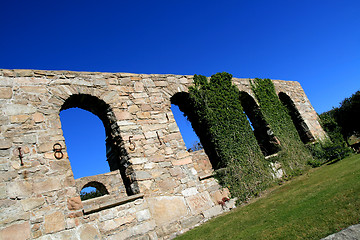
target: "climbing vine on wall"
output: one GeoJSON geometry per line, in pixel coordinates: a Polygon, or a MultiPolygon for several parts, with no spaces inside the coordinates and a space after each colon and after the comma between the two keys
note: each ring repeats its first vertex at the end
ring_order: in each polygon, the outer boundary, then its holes
{"type": "Polygon", "coordinates": [[[229,188],[233,196],[243,200],[257,194],[268,186],[272,179],[269,168],[269,164],[264,158],[241,105],[239,91],[232,83],[232,75],[227,73],[217,73],[208,80],[205,76],[194,75],[194,86],[189,88],[189,100],[192,106],[192,113],[190,117],[196,132],[200,126],[206,133],[206,142],[203,142],[204,147],[212,147],[217,156],[218,162],[212,162],[214,168],[222,168],[217,171],[220,182],[229,188]]]}
{"type": "Polygon", "coordinates": [[[251,86],[256,98],[258,101],[262,112],[268,124],[281,144],[281,150],[275,158],[269,159],[273,162],[276,161],[280,162],[288,177],[299,174],[307,167],[307,163],[312,157],[310,153],[302,143],[300,138],[292,121],[287,109],[281,103],[277,95],[273,84],[270,79],[259,79],[257,78],[251,81],[251,86]]]}

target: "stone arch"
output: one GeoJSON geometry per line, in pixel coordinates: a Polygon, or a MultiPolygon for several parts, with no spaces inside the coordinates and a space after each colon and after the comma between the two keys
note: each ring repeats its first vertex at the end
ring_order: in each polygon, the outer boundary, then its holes
{"type": "Polygon", "coordinates": [[[104,184],[100,182],[96,181],[92,181],[87,183],[79,189],[83,190],[84,188],[91,187],[96,188],[101,194],[102,195],[108,195],[109,193],[109,192],[104,184]]]}
{"type": "Polygon", "coordinates": [[[266,121],[259,107],[252,96],[251,96],[246,92],[240,90],[239,98],[244,111],[250,121],[253,128],[253,131],[261,150],[265,156],[268,156],[274,154],[280,150],[280,143],[274,134],[269,125],[266,121]]]}
{"type": "Polygon", "coordinates": [[[303,143],[307,143],[315,141],[315,139],[301,115],[291,98],[285,93],[281,91],[278,95],[280,100],[282,103],[286,108],[290,116],[301,139],[303,143]]]}
{"type": "Polygon", "coordinates": [[[110,106],[106,102],[102,100],[97,97],[87,94],[73,94],[66,99],[61,107],[60,111],[71,108],[77,107],[88,111],[99,117],[103,124],[105,129],[106,139],[106,157],[111,171],[119,170],[125,186],[128,195],[132,195],[138,193],[138,188],[137,183],[135,180],[134,172],[130,162],[129,161],[129,156],[125,148],[123,140],[121,136],[119,127],[117,123],[115,115],[110,106]]]}
{"type": "Polygon", "coordinates": [[[212,165],[213,169],[218,169],[226,166],[220,161],[220,158],[215,149],[214,144],[208,130],[209,128],[206,123],[200,122],[194,111],[194,107],[193,107],[189,98],[189,93],[185,92],[179,92],[174,94],[171,98],[171,104],[176,104],[179,108],[185,115],[191,123],[193,129],[197,135],[212,165]]]}

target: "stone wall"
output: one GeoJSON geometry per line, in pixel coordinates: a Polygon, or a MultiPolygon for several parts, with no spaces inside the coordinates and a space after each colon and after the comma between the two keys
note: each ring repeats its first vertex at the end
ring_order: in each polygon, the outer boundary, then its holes
{"type": "MultiPolygon", "coordinates": [[[[234,199],[223,205],[218,202],[229,195],[228,191],[220,187],[211,175],[211,164],[203,152],[188,153],[170,108],[171,104],[170,99],[175,93],[187,91],[192,82],[192,76],[144,74],[22,70],[0,70],[0,221],[0,239],[167,239],[234,207],[234,199]],[[107,134],[108,159],[117,162],[111,165],[114,172],[105,176],[91,177],[75,181],[71,168],[61,127],[59,112],[63,109],[72,106],[87,107],[103,121],[107,134]],[[109,194],[91,200],[81,201],[79,195],[81,188],[87,183],[81,181],[93,181],[96,177],[100,183],[108,177],[117,176],[119,181],[114,180],[112,186],[107,183],[103,183],[109,194]],[[56,143],[61,144],[63,157],[59,159],[55,158],[53,148],[56,143]],[[98,100],[84,104],[83,98],[98,100]]],[[[274,84],[277,92],[283,92],[291,97],[315,139],[323,139],[325,135],[318,122],[317,116],[299,83],[275,80],[274,84]]],[[[234,79],[234,83],[242,90],[252,95],[248,79],[234,79]]]]}

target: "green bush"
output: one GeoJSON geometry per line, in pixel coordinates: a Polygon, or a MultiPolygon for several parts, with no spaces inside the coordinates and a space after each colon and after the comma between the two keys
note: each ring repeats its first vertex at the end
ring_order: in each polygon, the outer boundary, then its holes
{"type": "Polygon", "coordinates": [[[314,159],[307,162],[313,167],[317,167],[329,162],[336,161],[340,160],[351,154],[351,150],[347,145],[345,141],[341,132],[341,128],[336,121],[334,115],[337,110],[334,109],[327,112],[323,113],[319,115],[321,125],[327,134],[329,138],[321,142],[317,142],[313,144],[308,144],[307,147],[313,155],[314,159]]]}

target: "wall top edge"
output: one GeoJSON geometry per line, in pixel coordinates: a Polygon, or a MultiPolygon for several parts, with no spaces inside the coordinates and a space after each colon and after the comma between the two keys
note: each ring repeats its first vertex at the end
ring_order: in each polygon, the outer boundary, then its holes
{"type": "MultiPolygon", "coordinates": [[[[25,69],[0,69],[0,76],[9,77],[48,77],[46,76],[52,77],[58,75],[75,75],[73,77],[102,75],[108,77],[175,77],[179,78],[183,77],[187,78],[192,79],[194,75],[188,75],[166,74],[139,74],[135,73],[117,72],[94,72],[80,71],[58,70],[47,70],[25,69]]],[[[233,77],[233,80],[238,81],[247,81],[255,79],[253,78],[239,78],[233,77]]],[[[270,79],[274,82],[279,82],[277,83],[286,82],[296,82],[298,81],[274,79],[270,79]]]]}

